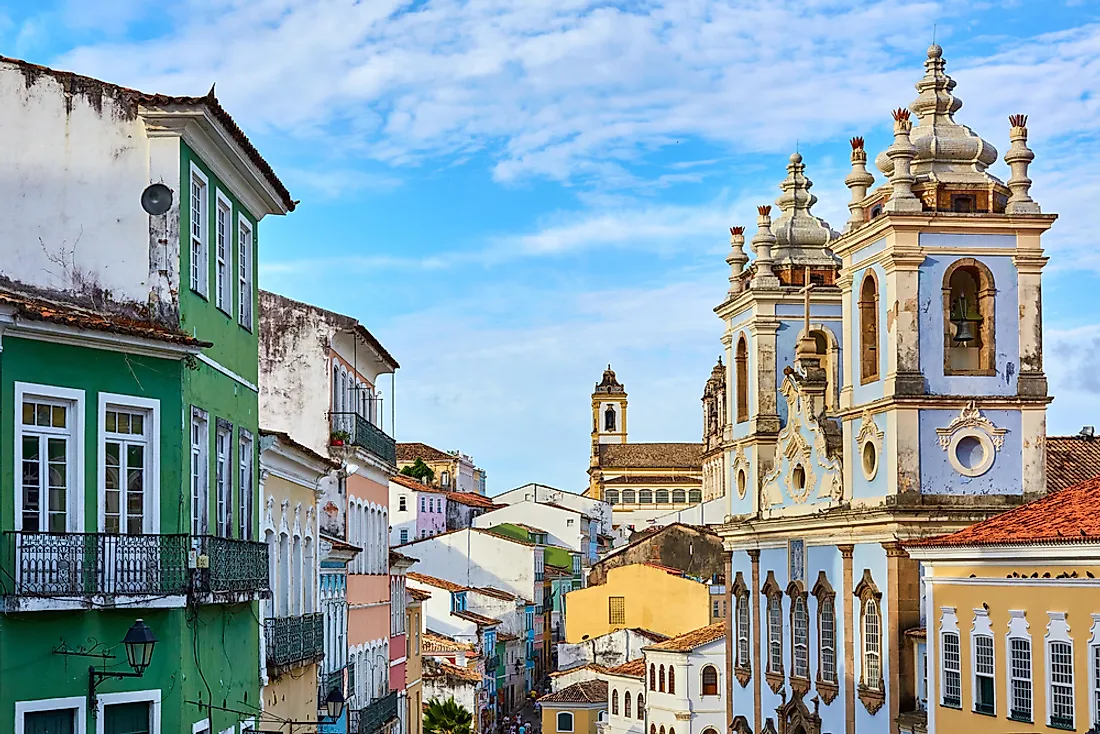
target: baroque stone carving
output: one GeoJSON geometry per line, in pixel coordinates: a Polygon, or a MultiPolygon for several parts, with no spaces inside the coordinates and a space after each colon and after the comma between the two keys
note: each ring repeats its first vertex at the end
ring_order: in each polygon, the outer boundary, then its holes
{"type": "Polygon", "coordinates": [[[939,443],[942,449],[948,450],[953,436],[961,430],[969,428],[980,430],[988,435],[993,446],[998,451],[1003,447],[1004,439],[1007,429],[997,427],[987,418],[982,414],[975,401],[970,400],[960,413],[946,428],[936,428],[939,443]]]}

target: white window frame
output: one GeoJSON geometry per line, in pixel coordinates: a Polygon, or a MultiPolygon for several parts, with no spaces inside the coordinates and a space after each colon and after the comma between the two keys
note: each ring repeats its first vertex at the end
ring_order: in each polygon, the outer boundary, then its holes
{"type": "Polygon", "coordinates": [[[214,240],[213,256],[215,263],[215,306],[227,315],[233,313],[234,249],[233,225],[234,221],[232,203],[221,189],[216,189],[215,196],[214,240]],[[221,221],[221,213],[225,212],[225,220],[221,221]]]}
{"type": "Polygon", "coordinates": [[[996,703],[998,697],[996,690],[996,657],[995,653],[996,645],[988,611],[983,608],[973,609],[974,615],[972,624],[970,644],[971,679],[974,712],[977,712],[979,701],[979,691],[978,638],[989,638],[992,658],[990,672],[981,676],[990,678],[993,682],[993,709],[989,712],[980,712],[986,715],[996,715],[997,708],[996,703]]]}
{"type": "Polygon", "coordinates": [[[74,734],[86,734],[87,700],[85,696],[17,701],[15,705],[14,734],[25,734],[24,716],[28,713],[74,709],[76,711],[75,716],[74,734]]]}
{"type": "Polygon", "coordinates": [[[778,594],[768,594],[766,603],[767,633],[766,637],[767,645],[767,659],[766,672],[783,674],[783,650],[782,597],[778,594]]]}
{"type": "Polygon", "coordinates": [[[573,734],[575,731],[575,717],[573,712],[569,711],[556,711],[554,715],[555,729],[558,732],[564,734],[573,734]],[[560,728],[560,723],[562,715],[568,715],[569,719],[569,729],[564,729],[560,728]]]}
{"type": "Polygon", "coordinates": [[[237,319],[240,326],[252,332],[254,325],[254,303],[255,293],[253,272],[255,259],[255,226],[244,216],[243,212],[238,212],[237,221],[237,228],[238,308],[237,319]],[[247,238],[242,236],[246,230],[248,234],[247,238]]]}
{"type": "Polygon", "coordinates": [[[1091,724],[1095,726],[1100,725],[1100,613],[1091,613],[1092,624],[1088,652],[1089,659],[1088,663],[1090,710],[1091,724]]]}
{"type": "Polygon", "coordinates": [[[193,536],[205,535],[209,533],[209,450],[210,422],[208,412],[192,405],[191,420],[188,425],[190,450],[188,467],[191,513],[190,531],[193,536]],[[195,422],[200,423],[200,435],[197,443],[194,436],[195,422]],[[200,475],[196,476],[193,468],[197,457],[200,475]],[[195,507],[198,503],[202,507],[195,507]]]}
{"type": "Polygon", "coordinates": [[[810,673],[810,621],[808,604],[805,598],[800,594],[792,597],[791,622],[791,647],[792,655],[791,676],[809,679],[810,673]],[[796,619],[801,608],[804,638],[801,636],[796,627],[796,619]]]}
{"type": "Polygon", "coordinates": [[[189,280],[191,290],[208,300],[209,290],[209,271],[210,267],[209,256],[209,210],[210,190],[209,179],[192,160],[190,167],[190,175],[188,189],[189,228],[188,239],[189,258],[191,262],[191,270],[189,280]],[[202,184],[203,192],[200,201],[200,217],[202,223],[198,230],[198,238],[196,235],[193,190],[196,179],[202,184]]]}
{"type": "Polygon", "coordinates": [[[147,690],[117,693],[107,693],[97,694],[94,716],[96,721],[96,734],[105,734],[105,706],[129,703],[148,702],[150,706],[150,734],[161,734],[161,689],[148,689],[147,690]]]}
{"type": "Polygon", "coordinates": [[[838,683],[837,668],[837,652],[836,648],[837,634],[835,598],[831,597],[819,602],[818,623],[819,669],[821,680],[834,684],[838,683]],[[823,620],[825,616],[824,611],[827,607],[829,611],[829,627],[832,643],[828,646],[824,645],[822,631],[825,627],[823,620]],[[832,657],[831,672],[826,674],[825,655],[827,649],[832,657]]]}
{"type": "Polygon", "coordinates": [[[214,449],[215,469],[214,484],[216,503],[216,536],[228,538],[233,538],[234,517],[233,508],[233,476],[234,472],[233,453],[233,425],[224,419],[216,419],[214,449]],[[225,456],[221,455],[223,438],[224,442],[225,456]]]}
{"type": "Polygon", "coordinates": [[[737,653],[736,663],[738,667],[748,668],[751,655],[751,616],[749,606],[749,596],[745,594],[739,594],[735,606],[736,613],[737,653]],[[742,631],[742,612],[744,616],[744,628],[742,631]],[[741,647],[744,642],[744,648],[741,647]]]}
{"type": "Polygon", "coordinates": [[[1044,651],[1046,675],[1046,712],[1047,720],[1045,724],[1050,725],[1053,712],[1053,687],[1054,689],[1051,648],[1054,643],[1067,644],[1070,650],[1070,672],[1073,677],[1070,683],[1071,697],[1073,703],[1072,720],[1069,730],[1075,731],[1076,723],[1079,718],[1076,697],[1076,684],[1077,678],[1075,664],[1075,655],[1074,644],[1066,618],[1066,612],[1053,612],[1047,611],[1048,619],[1047,631],[1044,640],[1044,651]]]}
{"type": "Polygon", "coordinates": [[[1031,636],[1028,631],[1029,627],[1024,611],[1018,610],[1009,610],[1009,622],[1005,640],[1006,663],[1005,667],[1006,689],[1006,716],[1013,721],[1033,722],[1035,714],[1034,699],[1034,648],[1031,636]],[[1029,665],[1027,681],[1030,689],[1028,719],[1013,718],[1015,697],[1013,686],[1013,666],[1012,643],[1013,638],[1027,641],[1029,652],[1029,665]]]}
{"type": "Polygon", "coordinates": [[[255,540],[254,522],[256,490],[255,465],[255,440],[253,434],[245,428],[238,427],[237,443],[238,457],[237,465],[238,485],[237,490],[238,502],[237,513],[238,538],[248,540],[255,540]]]}
{"type": "Polygon", "coordinates": [[[940,627],[937,642],[941,671],[939,684],[940,688],[937,704],[949,708],[962,708],[961,640],[961,635],[959,631],[956,610],[952,607],[941,607],[940,627]],[[959,701],[957,705],[946,703],[947,679],[948,671],[946,667],[945,638],[947,634],[954,634],[959,643],[959,669],[951,672],[957,673],[959,677],[959,701]]]}
{"type": "Polygon", "coordinates": [[[160,527],[160,400],[113,393],[99,393],[98,402],[97,473],[98,495],[98,530],[105,533],[106,500],[106,412],[112,408],[144,412],[147,429],[147,455],[143,505],[144,511],[143,532],[150,534],[159,534],[160,527]]]}
{"type": "MultiPolygon", "coordinates": [[[[70,403],[70,447],[68,467],[71,479],[71,486],[67,488],[67,532],[81,532],[84,527],[84,493],[85,459],[84,455],[85,391],[26,382],[15,382],[14,423],[15,458],[13,474],[14,494],[14,527],[21,530],[23,509],[22,464],[22,405],[25,398],[39,398],[70,403]]],[[[44,506],[48,525],[48,508],[41,499],[39,504],[44,506]]],[[[42,517],[38,525],[42,527],[42,517]]]]}

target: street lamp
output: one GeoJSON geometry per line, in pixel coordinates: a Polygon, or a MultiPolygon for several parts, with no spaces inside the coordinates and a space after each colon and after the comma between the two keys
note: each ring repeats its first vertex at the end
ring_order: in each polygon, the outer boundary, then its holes
{"type": "Polygon", "coordinates": [[[125,649],[127,660],[134,672],[102,671],[97,671],[94,665],[89,667],[89,696],[94,712],[97,708],[96,689],[101,682],[108,679],[141,678],[150,664],[157,639],[150,628],[139,617],[128,630],[122,642],[125,649]]]}
{"type": "Polygon", "coordinates": [[[344,709],[346,701],[344,696],[338,688],[334,687],[328,694],[324,701],[324,710],[330,720],[335,721],[341,718],[344,709]]]}

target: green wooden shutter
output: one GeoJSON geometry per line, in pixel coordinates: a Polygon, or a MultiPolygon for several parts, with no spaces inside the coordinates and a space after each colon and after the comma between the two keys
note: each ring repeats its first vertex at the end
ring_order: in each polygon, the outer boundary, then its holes
{"type": "Polygon", "coordinates": [[[150,734],[150,704],[146,702],[136,702],[104,706],[104,728],[105,734],[150,734]]]}
{"type": "Polygon", "coordinates": [[[69,709],[45,711],[31,712],[24,714],[23,722],[25,734],[75,734],[75,709],[69,709]]]}

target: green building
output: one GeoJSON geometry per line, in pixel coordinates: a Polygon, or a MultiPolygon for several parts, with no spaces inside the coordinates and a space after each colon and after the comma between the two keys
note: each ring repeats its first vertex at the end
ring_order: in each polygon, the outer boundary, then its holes
{"type": "Polygon", "coordinates": [[[295,207],[282,183],[214,97],[148,95],[83,77],[0,57],[0,140],[21,199],[0,187],[0,240],[6,256],[0,267],[0,487],[0,591],[0,730],[29,734],[244,734],[261,709],[260,600],[270,595],[268,547],[259,541],[257,223],[267,214],[284,214],[295,207]],[[130,634],[155,635],[151,658],[141,660],[142,647],[121,644],[130,634]]]}

